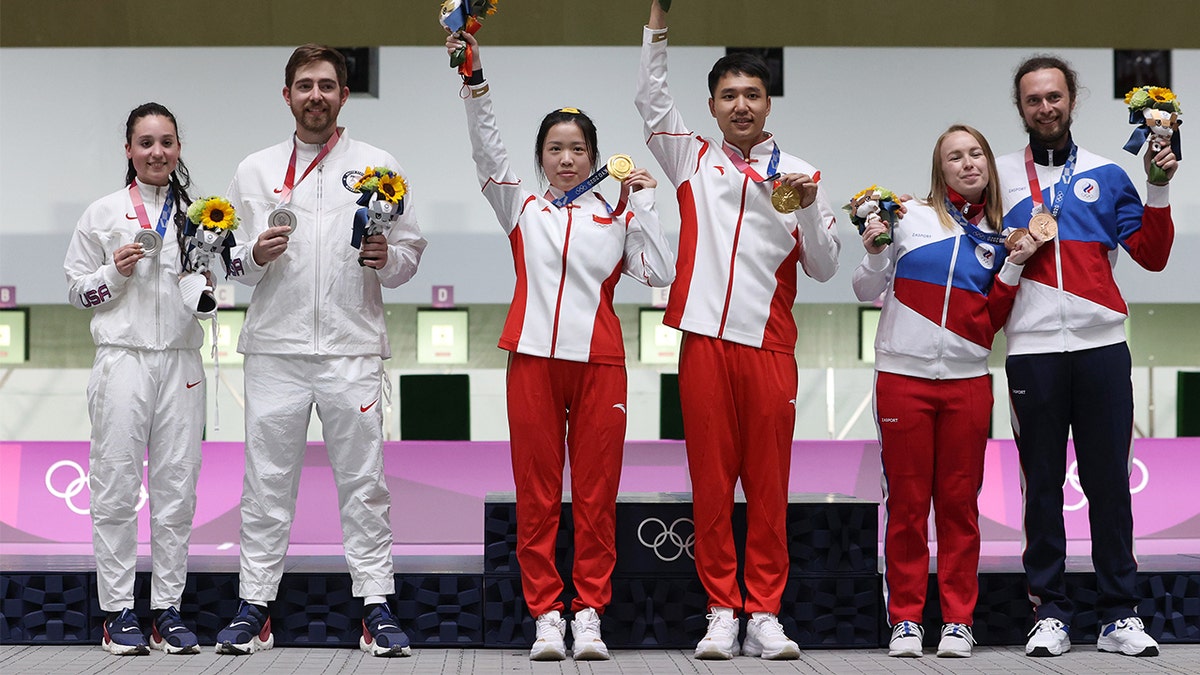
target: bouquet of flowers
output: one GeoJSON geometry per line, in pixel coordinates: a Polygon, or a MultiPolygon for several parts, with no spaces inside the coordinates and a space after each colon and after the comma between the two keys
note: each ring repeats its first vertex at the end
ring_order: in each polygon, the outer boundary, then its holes
{"type": "Polygon", "coordinates": [[[368,167],[352,188],[362,195],[357,201],[360,207],[354,215],[351,245],[355,248],[361,248],[362,241],[365,237],[382,233],[403,214],[407,184],[397,172],[384,167],[368,167]]]}
{"type": "Polygon", "coordinates": [[[240,219],[231,205],[225,198],[218,196],[209,196],[193,202],[187,210],[187,221],[183,232],[188,242],[185,268],[190,272],[204,273],[210,269],[213,257],[219,254],[224,258],[227,270],[229,265],[229,251],[235,242],[232,232],[240,223],[240,219]]]}
{"type": "MultiPolygon", "coordinates": [[[[473,35],[483,26],[479,17],[494,15],[497,10],[498,0],[444,0],[441,5],[439,23],[453,33],[464,31],[473,35]]],[[[450,65],[458,68],[460,74],[465,78],[470,78],[473,72],[471,49],[469,45],[455,51],[451,56],[450,65]]]]}
{"type": "Polygon", "coordinates": [[[873,241],[875,246],[883,246],[891,243],[892,239],[890,232],[897,220],[900,201],[898,196],[888,189],[873,185],[856,193],[843,208],[849,213],[851,221],[857,228],[860,235],[863,234],[869,222],[873,219],[878,219],[887,223],[889,231],[877,235],[873,241]]]}
{"type": "MultiPolygon", "coordinates": [[[[1177,159],[1182,159],[1180,139],[1178,129],[1182,121],[1180,117],[1182,110],[1176,95],[1168,88],[1153,86],[1141,86],[1133,89],[1125,95],[1125,101],[1128,106],[1130,124],[1137,125],[1124,147],[1129,152],[1136,155],[1144,144],[1149,141],[1152,152],[1156,153],[1169,144],[1177,159]]],[[[1151,163],[1148,178],[1151,183],[1162,184],[1168,180],[1165,171],[1156,164],[1151,163]]]]}

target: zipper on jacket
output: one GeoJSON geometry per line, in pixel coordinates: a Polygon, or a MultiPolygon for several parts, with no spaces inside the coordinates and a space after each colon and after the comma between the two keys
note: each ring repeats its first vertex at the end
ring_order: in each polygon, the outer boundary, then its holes
{"type": "Polygon", "coordinates": [[[317,170],[315,222],[313,228],[315,233],[314,250],[313,254],[314,264],[313,307],[313,350],[315,354],[320,354],[320,302],[321,256],[322,250],[320,238],[321,234],[323,187],[323,177],[324,163],[322,163],[317,170]]]}
{"type": "Polygon", "coordinates": [[[949,266],[943,302],[942,313],[939,325],[940,329],[937,334],[936,347],[937,362],[939,366],[939,375],[941,375],[941,361],[943,354],[945,332],[947,328],[947,321],[957,259],[964,234],[959,234],[955,236],[954,246],[949,266]]]}
{"type": "Polygon", "coordinates": [[[729,308],[731,301],[733,280],[740,237],[740,231],[743,223],[746,197],[746,191],[749,181],[749,177],[744,175],[740,202],[738,219],[735,229],[732,246],[729,268],[729,275],[723,309],[717,335],[717,339],[722,339],[727,319],[729,308]]]}
{"type": "Polygon", "coordinates": [[[562,269],[556,302],[550,348],[550,358],[554,358],[556,351],[562,299],[564,291],[567,272],[567,259],[569,247],[569,240],[573,221],[571,205],[566,205],[567,217],[567,223],[562,252],[562,269]]]}
{"type": "MultiPolygon", "coordinates": [[[[155,319],[156,337],[155,344],[156,348],[163,348],[161,307],[160,302],[161,289],[160,287],[163,270],[161,266],[161,262],[158,258],[164,257],[165,253],[165,244],[160,247],[159,256],[150,259],[154,265],[154,286],[155,308],[155,319]]],[[[160,188],[156,187],[155,192],[156,198],[160,188]]],[[[158,206],[160,214],[163,206],[158,206]]]]}

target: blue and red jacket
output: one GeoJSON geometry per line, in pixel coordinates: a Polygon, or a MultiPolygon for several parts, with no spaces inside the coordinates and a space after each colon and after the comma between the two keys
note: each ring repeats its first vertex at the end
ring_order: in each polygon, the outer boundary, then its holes
{"type": "MultiPolygon", "coordinates": [[[[1167,186],[1148,185],[1145,207],[1126,172],[1113,162],[1071,144],[1064,150],[1052,151],[1033,145],[1032,150],[1042,198],[1048,209],[1064,186],[1059,184],[1071,148],[1077,148],[1077,159],[1058,214],[1058,236],[1028,261],[1005,331],[1010,355],[1077,351],[1124,342],[1127,307],[1114,277],[1118,246],[1125,249],[1133,260],[1150,271],[1161,271],[1167,263],[1174,236],[1167,186]]],[[[1005,228],[1026,227],[1034,207],[1026,171],[1024,151],[997,158],[998,172],[1002,187],[1005,228]]]]}
{"type": "MultiPolygon", "coordinates": [[[[881,254],[867,254],[854,273],[853,286],[859,300],[872,301],[885,292],[875,343],[877,371],[931,379],[959,379],[982,376],[988,372],[987,360],[995,334],[1004,324],[1021,278],[1022,266],[1006,262],[1005,246],[974,240],[956,223],[951,230],[941,223],[935,210],[924,202],[910,201],[907,213],[892,231],[893,242],[881,254]]],[[[978,229],[995,232],[983,219],[978,229]]]]}

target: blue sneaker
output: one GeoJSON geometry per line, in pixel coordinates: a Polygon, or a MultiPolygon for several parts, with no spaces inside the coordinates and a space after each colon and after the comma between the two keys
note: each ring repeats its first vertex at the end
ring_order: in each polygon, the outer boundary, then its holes
{"type": "Polygon", "coordinates": [[[271,628],[270,617],[262,609],[243,600],[236,615],[228,626],[217,634],[216,654],[245,655],[273,648],[274,640],[271,628]]]}
{"type": "Polygon", "coordinates": [[[175,607],[171,607],[160,612],[157,618],[153,623],[150,643],[151,647],[169,654],[198,654],[200,650],[196,636],[183,622],[175,607]]]}
{"type": "Polygon", "coordinates": [[[401,630],[388,605],[384,603],[366,606],[369,610],[363,621],[363,634],[360,640],[360,649],[374,656],[389,657],[401,656],[406,657],[411,655],[411,647],[407,635],[401,630]]]}
{"type": "Polygon", "coordinates": [[[145,637],[140,628],[136,615],[129,609],[125,609],[118,613],[111,613],[103,625],[102,649],[114,655],[146,655],[150,653],[145,637]]]}

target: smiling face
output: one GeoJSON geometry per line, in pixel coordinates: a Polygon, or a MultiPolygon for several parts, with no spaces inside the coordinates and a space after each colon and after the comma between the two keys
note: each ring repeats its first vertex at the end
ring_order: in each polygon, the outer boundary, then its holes
{"type": "Polygon", "coordinates": [[[1070,94],[1066,77],[1062,71],[1056,68],[1045,68],[1032,71],[1022,76],[1019,82],[1018,102],[1026,130],[1034,140],[1047,147],[1057,149],[1064,148],[1071,124],[1071,117],[1075,103],[1070,94]]]}
{"type": "Polygon", "coordinates": [[[590,175],[592,171],[590,152],[581,127],[573,122],[560,122],[549,129],[541,148],[540,156],[542,169],[550,185],[559,190],[565,192],[576,186],[590,175]]]}
{"type": "Polygon", "coordinates": [[[941,144],[939,155],[940,168],[947,186],[972,203],[981,203],[990,178],[987,155],[980,143],[973,135],[965,131],[955,131],[945,137],[941,144]]]}
{"type": "Polygon", "coordinates": [[[144,184],[162,186],[167,185],[171,174],[177,167],[180,155],[180,145],[175,124],[168,117],[152,114],[141,117],[134,122],[130,136],[125,146],[127,158],[131,161],[138,181],[144,184]]]}
{"type": "Polygon", "coordinates": [[[298,139],[307,143],[322,143],[328,140],[336,128],[338,115],[349,96],[349,88],[339,85],[336,70],[329,61],[317,60],[300,67],[296,71],[291,86],[283,88],[283,95],[296,120],[296,131],[298,139]]]}
{"type": "Polygon", "coordinates": [[[764,139],[765,122],[771,106],[764,83],[760,78],[736,72],[730,72],[720,77],[713,90],[713,96],[709,100],[710,112],[715,119],[726,141],[747,153],[752,146],[764,139]]]}

